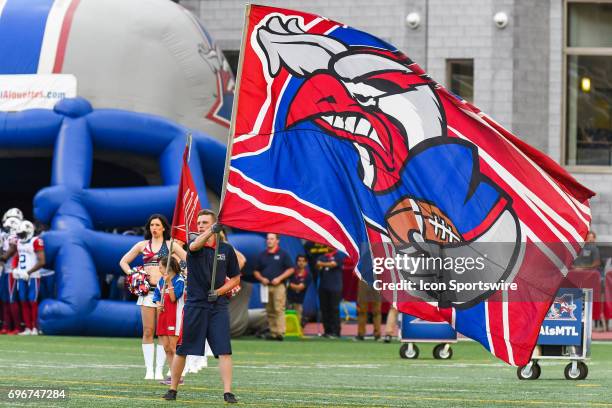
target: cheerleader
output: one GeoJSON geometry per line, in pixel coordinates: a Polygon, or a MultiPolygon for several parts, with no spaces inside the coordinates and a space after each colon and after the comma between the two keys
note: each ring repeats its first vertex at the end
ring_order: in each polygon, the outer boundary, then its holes
{"type": "MultiPolygon", "coordinates": [[[[185,260],[186,254],[182,247],[182,243],[170,244],[170,227],[165,217],[160,214],[155,214],[150,217],[145,226],[144,240],[137,243],[123,256],[119,264],[124,273],[131,274],[130,264],[138,255],[142,255],[144,266],[144,270],[147,275],[151,289],[155,288],[162,275],[159,268],[159,259],[169,255],[169,248],[172,247],[172,252],[178,256],[181,260],[185,260]]],[[[154,372],[155,348],[153,341],[156,318],[156,305],[153,301],[153,291],[151,290],[147,295],[139,297],[137,304],[141,306],[143,329],[142,348],[146,370],[145,379],[164,379],[162,371],[154,372]]],[[[157,345],[157,366],[163,367],[166,357],[163,345],[157,345]]]]}
{"type": "MultiPolygon", "coordinates": [[[[169,366],[171,366],[174,357],[182,323],[182,316],[184,303],[184,299],[183,295],[185,286],[185,282],[183,278],[180,274],[180,269],[179,264],[174,257],[162,257],[159,266],[160,271],[164,276],[159,281],[153,299],[158,308],[158,317],[156,333],[163,346],[169,366]],[[167,260],[170,259],[169,265],[167,260]]],[[[161,372],[163,369],[163,362],[162,365],[156,367],[156,372],[161,372]]],[[[170,380],[168,377],[162,384],[169,384],[170,380]]]]}

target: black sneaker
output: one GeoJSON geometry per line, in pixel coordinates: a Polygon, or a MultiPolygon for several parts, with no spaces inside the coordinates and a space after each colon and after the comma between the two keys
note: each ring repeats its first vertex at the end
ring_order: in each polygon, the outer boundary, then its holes
{"type": "Polygon", "coordinates": [[[276,336],[275,340],[279,341],[283,341],[284,339],[285,338],[281,335],[277,335],[279,336],[276,336]]]}
{"type": "Polygon", "coordinates": [[[169,389],[166,394],[162,396],[162,398],[168,401],[172,401],[176,400],[177,392],[176,390],[169,389]]]}
{"type": "Polygon", "coordinates": [[[358,341],[363,341],[365,340],[364,336],[358,335],[356,337],[355,335],[355,340],[358,341]]]}
{"type": "Polygon", "coordinates": [[[390,335],[386,335],[384,338],[384,343],[390,343],[392,340],[392,336],[390,335]]]}
{"type": "Polygon", "coordinates": [[[223,395],[225,403],[238,403],[238,401],[233,393],[227,392],[223,395]]]}

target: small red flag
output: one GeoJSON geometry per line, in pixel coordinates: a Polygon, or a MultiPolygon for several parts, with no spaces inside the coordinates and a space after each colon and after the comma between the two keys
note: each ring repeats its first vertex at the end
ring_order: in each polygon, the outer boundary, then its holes
{"type": "Polygon", "coordinates": [[[197,213],[201,210],[201,206],[198,195],[190,170],[187,159],[188,155],[188,148],[186,147],[183,156],[183,163],[180,182],[177,197],[172,224],[172,238],[179,240],[183,242],[187,242],[187,234],[190,232],[197,232],[197,213]]]}
{"type": "MultiPolygon", "coordinates": [[[[187,243],[188,234],[192,232],[197,232],[197,215],[201,209],[201,205],[188,163],[188,147],[186,147],[183,156],[183,163],[178,193],[172,223],[172,238],[187,243]]],[[[233,297],[241,290],[241,286],[237,285],[225,294],[229,298],[233,297]]],[[[230,279],[226,277],[226,282],[230,279]]]]}

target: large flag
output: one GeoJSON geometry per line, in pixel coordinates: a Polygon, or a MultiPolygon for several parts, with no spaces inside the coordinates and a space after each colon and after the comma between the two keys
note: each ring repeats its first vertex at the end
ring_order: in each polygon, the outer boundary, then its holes
{"type": "Polygon", "coordinates": [[[197,191],[192,177],[188,162],[189,151],[189,147],[186,147],[183,156],[183,160],[181,176],[172,223],[172,238],[179,240],[185,243],[187,242],[187,234],[193,232],[197,232],[197,213],[201,210],[201,206],[197,191]]]}
{"type": "Polygon", "coordinates": [[[259,6],[248,7],[239,74],[237,103],[233,118],[227,180],[219,219],[223,224],[247,230],[276,232],[328,244],[349,255],[358,276],[371,284],[402,311],[433,321],[447,321],[463,334],[477,340],[492,353],[510,364],[525,365],[532,354],[542,321],[571,262],[579,252],[591,220],[588,199],[594,194],[576,181],[554,161],[518,139],[471,104],[449,93],[395,47],[369,34],[319,16],[291,10],[259,6]]]}

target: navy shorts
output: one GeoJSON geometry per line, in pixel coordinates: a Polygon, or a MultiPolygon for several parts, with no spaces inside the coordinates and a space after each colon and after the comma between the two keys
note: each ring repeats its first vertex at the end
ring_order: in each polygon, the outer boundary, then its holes
{"type": "Polygon", "coordinates": [[[203,356],[205,352],[205,340],[208,340],[209,345],[213,354],[216,358],[220,355],[232,355],[230,336],[230,324],[229,313],[227,305],[215,305],[211,308],[199,307],[191,305],[185,305],[184,310],[181,341],[176,350],[176,354],[181,355],[198,355],[203,356]]]}

